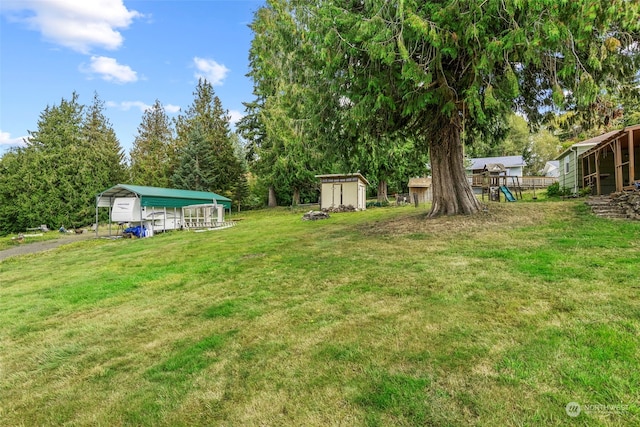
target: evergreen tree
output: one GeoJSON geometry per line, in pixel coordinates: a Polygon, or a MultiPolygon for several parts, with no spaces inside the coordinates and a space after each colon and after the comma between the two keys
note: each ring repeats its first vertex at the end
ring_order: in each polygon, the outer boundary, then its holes
{"type": "Polygon", "coordinates": [[[299,204],[302,194],[316,193],[317,181],[314,176],[320,170],[328,171],[328,165],[346,157],[343,150],[322,149],[319,136],[326,132],[334,138],[339,137],[334,130],[326,129],[322,132],[310,134],[306,125],[312,103],[322,103],[321,94],[302,85],[296,73],[305,71],[304,64],[308,57],[307,47],[291,16],[279,13],[279,4],[271,7],[260,8],[251,26],[255,34],[250,51],[251,75],[254,81],[255,101],[245,104],[247,115],[238,123],[238,129],[248,142],[248,155],[250,159],[250,168],[258,177],[264,187],[268,189],[268,206],[273,207],[279,204],[299,204]]]}
{"type": "MultiPolygon", "coordinates": [[[[202,185],[203,183],[188,182],[189,173],[182,166],[194,162],[184,157],[194,155],[194,141],[198,141],[208,152],[205,158],[213,160],[207,166],[211,169],[205,174],[212,179],[205,179],[206,185],[205,190],[210,191],[223,195],[230,196],[242,172],[240,163],[234,154],[234,149],[230,136],[230,118],[227,112],[223,108],[220,99],[216,96],[212,86],[206,79],[200,79],[194,93],[194,102],[176,121],[176,137],[174,149],[177,154],[176,159],[179,163],[174,169],[173,178],[174,182],[180,182],[182,188],[191,188],[202,185]]],[[[202,151],[197,152],[202,156],[202,151]]]]}
{"type": "Polygon", "coordinates": [[[22,231],[31,226],[37,218],[31,218],[32,213],[30,195],[32,194],[34,175],[34,171],[27,163],[27,157],[25,148],[13,148],[6,152],[0,159],[0,235],[12,232],[22,231]]]}
{"type": "Polygon", "coordinates": [[[190,131],[187,142],[183,149],[179,164],[172,178],[173,185],[177,188],[199,191],[210,191],[215,185],[217,179],[214,153],[211,149],[211,144],[198,123],[190,131]]]}
{"type": "Polygon", "coordinates": [[[4,231],[16,231],[45,224],[52,228],[82,226],[95,221],[95,195],[120,181],[124,173],[123,153],[112,127],[103,114],[104,107],[97,94],[84,115],[85,106],[78,103],[78,95],[74,92],[70,100],[62,99],[59,105],[47,106],[40,116],[37,131],[30,131],[25,143],[26,147],[12,150],[4,155],[1,162],[2,176],[0,180],[0,228],[4,231]]]}
{"type": "Polygon", "coordinates": [[[249,196],[250,191],[249,187],[248,178],[249,171],[248,167],[248,163],[246,159],[246,154],[240,138],[238,134],[234,132],[231,135],[231,139],[234,149],[234,154],[239,163],[241,172],[235,185],[232,192],[232,200],[235,201],[238,212],[240,211],[241,207],[249,196]]]}
{"type": "Polygon", "coordinates": [[[71,100],[62,99],[59,105],[51,107],[47,106],[39,118],[37,131],[30,131],[26,143],[27,147],[22,152],[29,167],[33,169],[33,176],[29,195],[31,204],[30,221],[33,225],[44,224],[56,228],[62,225],[67,227],[83,225],[91,221],[89,214],[90,206],[95,206],[95,192],[89,195],[86,188],[87,180],[91,167],[86,158],[87,152],[83,139],[83,106],[78,103],[78,95],[74,91],[71,100]]]}
{"type": "Polygon", "coordinates": [[[137,132],[130,155],[131,165],[130,169],[132,184],[161,187],[169,187],[171,183],[171,165],[173,152],[172,148],[174,138],[172,125],[160,101],[156,100],[153,106],[144,112],[141,123],[138,127],[137,132]]]}
{"type": "Polygon", "coordinates": [[[92,182],[92,188],[104,189],[126,181],[128,175],[124,151],[109,120],[104,116],[104,103],[96,92],[92,103],[87,109],[83,120],[82,131],[83,141],[86,145],[88,162],[93,165],[93,179],[88,179],[87,182],[92,182]]]}
{"type": "Polygon", "coordinates": [[[510,110],[522,111],[532,123],[536,123],[544,112],[554,107],[597,115],[592,107],[602,93],[620,93],[636,84],[640,58],[640,5],[637,1],[619,0],[600,1],[582,0],[555,2],[544,0],[455,0],[433,1],[401,0],[390,2],[385,0],[353,1],[269,0],[266,9],[295,29],[289,38],[269,27],[260,36],[265,58],[277,63],[280,52],[304,52],[306,59],[280,73],[271,68],[253,68],[266,82],[291,80],[304,87],[311,96],[308,125],[321,134],[335,136],[337,131],[348,129],[351,134],[367,135],[384,145],[399,135],[412,136],[428,145],[433,181],[433,201],[431,215],[475,213],[482,208],[465,178],[463,143],[465,135],[490,135],[493,129],[504,128],[504,119],[510,110]]]}

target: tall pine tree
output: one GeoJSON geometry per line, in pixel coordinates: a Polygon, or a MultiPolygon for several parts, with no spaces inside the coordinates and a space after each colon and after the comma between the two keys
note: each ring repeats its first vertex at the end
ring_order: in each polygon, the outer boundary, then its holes
{"type": "Polygon", "coordinates": [[[74,92],[70,100],[62,99],[59,105],[51,107],[47,106],[41,114],[36,131],[29,131],[24,152],[27,162],[33,170],[34,175],[30,187],[31,216],[30,220],[32,224],[43,223],[51,227],[83,225],[88,221],[87,204],[94,200],[95,192],[88,199],[85,187],[87,174],[86,170],[92,166],[85,159],[86,154],[82,131],[84,106],[78,103],[78,94],[74,92]]]}
{"type": "Polygon", "coordinates": [[[173,177],[174,183],[180,183],[181,188],[194,189],[206,182],[206,191],[210,191],[227,196],[232,196],[233,189],[242,173],[241,165],[234,153],[234,149],[230,136],[230,117],[223,108],[220,99],[216,96],[212,86],[206,79],[200,79],[194,93],[194,102],[176,121],[176,138],[175,145],[177,165],[174,170],[173,177]],[[199,141],[199,145],[204,146],[208,152],[207,157],[212,159],[205,176],[212,178],[198,183],[189,180],[190,176],[182,165],[193,163],[190,157],[194,155],[193,145],[195,140],[199,141]]]}
{"type": "Polygon", "coordinates": [[[82,126],[82,138],[87,151],[87,159],[92,164],[93,176],[93,188],[103,189],[125,181],[127,177],[127,168],[125,162],[125,155],[122,147],[109,120],[104,114],[104,103],[99,97],[95,92],[92,104],[87,107],[82,126]]]}
{"type": "Polygon", "coordinates": [[[196,124],[190,131],[187,142],[183,149],[179,164],[172,178],[173,185],[177,188],[199,191],[210,191],[215,186],[216,176],[215,158],[209,142],[206,138],[199,124],[196,124]]]}
{"type": "Polygon", "coordinates": [[[131,165],[130,169],[132,184],[161,187],[169,187],[171,183],[171,166],[174,135],[172,124],[159,100],[156,100],[153,106],[144,112],[141,123],[138,127],[137,132],[130,155],[131,165]]]}
{"type": "Polygon", "coordinates": [[[104,106],[96,94],[92,104],[87,108],[78,102],[78,95],[74,92],[70,100],[62,99],[59,105],[47,106],[40,116],[37,131],[30,131],[24,147],[11,151],[1,159],[2,177],[0,181],[0,226],[3,231],[18,231],[44,224],[52,228],[82,226],[94,222],[95,206],[95,195],[122,180],[124,171],[123,151],[109,122],[103,114],[104,106]]]}

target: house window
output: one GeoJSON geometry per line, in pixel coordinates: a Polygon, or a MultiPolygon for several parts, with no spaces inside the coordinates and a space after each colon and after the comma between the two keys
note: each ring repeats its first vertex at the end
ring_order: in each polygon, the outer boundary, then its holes
{"type": "Polygon", "coordinates": [[[564,160],[564,165],[565,175],[568,174],[569,174],[570,166],[570,159],[568,155],[564,160]]]}

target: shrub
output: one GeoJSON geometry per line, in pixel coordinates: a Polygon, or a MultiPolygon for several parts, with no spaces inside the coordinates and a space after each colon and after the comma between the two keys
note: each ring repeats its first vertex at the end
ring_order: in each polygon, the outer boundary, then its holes
{"type": "Polygon", "coordinates": [[[580,188],[579,195],[581,197],[586,197],[591,195],[592,193],[592,188],[589,186],[588,186],[581,189],[580,188]]]}
{"type": "MultiPolygon", "coordinates": [[[[547,187],[547,197],[576,197],[579,195],[574,193],[570,188],[561,188],[559,182],[556,182],[547,187]]],[[[582,193],[586,190],[581,190],[580,193],[581,196],[590,194],[590,187],[585,194],[582,193]]]]}
{"type": "Polygon", "coordinates": [[[549,197],[553,197],[560,196],[564,194],[564,189],[563,189],[561,194],[560,186],[559,182],[555,182],[547,187],[547,196],[549,197]]]}
{"type": "Polygon", "coordinates": [[[380,202],[376,201],[375,202],[371,201],[366,203],[366,207],[368,208],[375,207],[387,207],[389,206],[389,202],[385,200],[385,201],[380,202]]]}

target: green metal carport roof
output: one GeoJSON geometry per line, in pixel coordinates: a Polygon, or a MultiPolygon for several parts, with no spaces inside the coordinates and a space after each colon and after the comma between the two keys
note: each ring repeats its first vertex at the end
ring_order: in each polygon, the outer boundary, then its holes
{"type": "Polygon", "coordinates": [[[174,189],[173,189],[123,184],[119,184],[104,191],[96,196],[96,207],[111,207],[115,199],[121,197],[139,197],[141,206],[154,207],[181,208],[190,205],[216,203],[222,205],[227,209],[231,209],[231,200],[223,196],[210,192],[174,189]]]}

